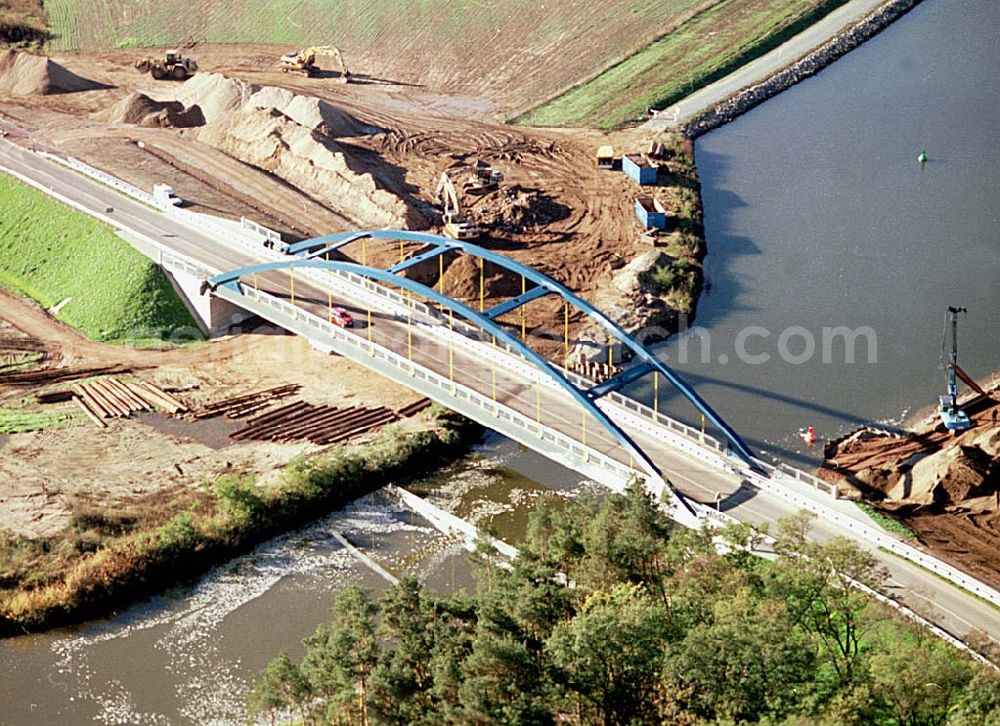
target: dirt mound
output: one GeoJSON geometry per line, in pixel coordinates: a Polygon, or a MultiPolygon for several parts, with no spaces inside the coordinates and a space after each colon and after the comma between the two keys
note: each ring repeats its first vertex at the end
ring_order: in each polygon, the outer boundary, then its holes
{"type": "Polygon", "coordinates": [[[199,73],[186,81],[177,89],[176,100],[181,102],[185,107],[199,106],[207,123],[223,120],[244,106],[252,95],[258,91],[260,87],[216,73],[199,73]]]}
{"type": "Polygon", "coordinates": [[[79,76],[46,57],[10,50],[0,50],[0,96],[16,96],[43,95],[78,92],[101,89],[107,86],[79,76]]]}
{"type": "Polygon", "coordinates": [[[349,114],[327,102],[311,96],[297,94],[287,89],[271,86],[259,86],[216,73],[199,73],[185,82],[176,93],[176,99],[186,106],[197,105],[202,108],[206,121],[212,123],[224,119],[238,110],[275,109],[304,127],[331,137],[346,137],[364,134],[364,125],[349,114]]]}
{"type": "Polygon", "coordinates": [[[518,233],[532,230],[562,220],[569,216],[571,210],[565,205],[557,201],[551,196],[542,192],[517,185],[500,187],[497,191],[491,192],[474,203],[469,213],[474,220],[493,228],[508,232],[518,233]]]}
{"type": "Polygon", "coordinates": [[[186,108],[178,101],[157,101],[144,94],[136,92],[126,97],[109,110],[100,112],[94,117],[112,123],[122,123],[148,127],[164,127],[187,128],[205,125],[205,118],[200,107],[196,105],[186,108]]]}
{"type": "MultiPolygon", "coordinates": [[[[480,277],[478,260],[470,255],[461,255],[445,269],[443,288],[451,296],[477,307],[480,294],[479,283],[480,277]]],[[[487,263],[483,282],[484,298],[496,300],[520,295],[522,282],[520,276],[512,272],[487,263]]]]}
{"type": "Polygon", "coordinates": [[[347,155],[332,140],[324,140],[310,129],[296,122],[277,110],[245,108],[202,128],[198,139],[217,148],[235,158],[274,174],[333,209],[360,227],[405,227],[423,224],[422,218],[399,197],[379,187],[371,174],[357,172],[350,167],[347,155]]]}
{"type": "Polygon", "coordinates": [[[885,504],[945,508],[960,506],[977,508],[977,500],[987,496],[992,502],[1000,488],[1000,430],[989,425],[966,432],[957,438],[946,438],[938,445],[927,445],[926,435],[909,438],[871,430],[862,430],[836,443],[828,453],[828,461],[847,462],[858,456],[866,457],[853,466],[852,482],[867,487],[875,498],[884,497],[885,504]]]}
{"type": "Polygon", "coordinates": [[[265,86],[253,95],[246,104],[249,108],[275,108],[301,125],[330,137],[349,137],[365,134],[364,125],[348,113],[327,102],[311,96],[295,94],[287,89],[270,86],[265,86]]]}

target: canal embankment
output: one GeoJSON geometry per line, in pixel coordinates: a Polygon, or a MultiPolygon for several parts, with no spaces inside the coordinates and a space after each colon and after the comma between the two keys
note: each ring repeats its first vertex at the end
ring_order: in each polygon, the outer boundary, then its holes
{"type": "MultiPolygon", "coordinates": [[[[698,114],[680,126],[681,133],[689,138],[696,138],[733,120],[772,97],[814,75],[876,35],[915,7],[922,0],[889,0],[855,24],[839,31],[831,38],[800,59],[760,81],[744,87],[729,98],[698,114]]],[[[677,106],[697,104],[695,100],[681,102],[677,106]]]]}
{"type": "Polygon", "coordinates": [[[83,557],[69,557],[76,549],[71,542],[50,543],[50,554],[34,552],[42,543],[34,539],[6,536],[3,541],[5,562],[31,561],[35,555],[44,555],[50,575],[43,580],[30,568],[17,574],[0,595],[0,635],[7,636],[105,616],[176,583],[195,577],[213,566],[245,552],[268,539],[305,524],[389,483],[404,484],[457,459],[480,433],[480,429],[463,418],[435,407],[426,416],[426,426],[417,432],[390,427],[362,445],[340,447],[292,461],[274,482],[260,488],[252,475],[221,476],[198,491],[190,492],[180,508],[160,523],[131,531],[109,511],[78,512],[73,525],[76,536],[120,533],[102,540],[100,547],[83,557]],[[67,555],[63,569],[52,563],[62,552],[67,555]]]}

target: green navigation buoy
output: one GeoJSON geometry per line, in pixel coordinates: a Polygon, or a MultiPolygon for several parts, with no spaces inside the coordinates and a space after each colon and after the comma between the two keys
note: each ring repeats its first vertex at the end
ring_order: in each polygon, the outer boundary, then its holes
{"type": "Polygon", "coordinates": [[[926,150],[922,150],[917,158],[918,162],[922,164],[926,163],[928,159],[927,157],[926,150]]]}

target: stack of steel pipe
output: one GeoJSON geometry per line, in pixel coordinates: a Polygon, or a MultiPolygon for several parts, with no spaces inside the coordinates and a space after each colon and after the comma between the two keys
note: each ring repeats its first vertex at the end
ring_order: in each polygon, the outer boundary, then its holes
{"type": "Polygon", "coordinates": [[[205,419],[223,414],[232,419],[242,418],[258,412],[267,407],[276,400],[293,395],[301,388],[298,384],[289,384],[260,391],[229,398],[207,404],[191,415],[195,419],[205,419]]]}
{"type": "Polygon", "coordinates": [[[317,444],[339,443],[355,436],[372,431],[398,418],[396,412],[384,407],[372,409],[361,407],[340,408],[323,405],[315,405],[299,401],[284,406],[250,420],[244,428],[231,434],[233,439],[250,439],[283,442],[307,440],[317,444]]]}
{"type": "Polygon", "coordinates": [[[415,415],[423,411],[432,405],[433,402],[428,398],[425,397],[414,402],[397,410],[396,414],[400,418],[407,418],[415,415]]]}

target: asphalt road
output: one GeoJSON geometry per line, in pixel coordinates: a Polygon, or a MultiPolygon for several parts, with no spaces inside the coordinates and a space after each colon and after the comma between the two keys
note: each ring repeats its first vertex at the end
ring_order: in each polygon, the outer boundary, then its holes
{"type": "MultiPolygon", "coordinates": [[[[586,428],[586,444],[624,463],[632,463],[614,439],[591,416],[585,421],[577,404],[566,395],[485,361],[463,346],[450,347],[401,316],[374,310],[368,329],[368,309],[322,290],[299,275],[294,282],[295,304],[325,317],[331,303],[351,310],[359,324],[352,332],[366,337],[443,375],[453,374],[456,380],[543,423],[578,439],[586,428]]],[[[0,139],[0,166],[17,172],[99,213],[112,206],[111,216],[122,228],[151,238],[220,272],[265,261],[243,248],[228,245],[177,222],[98,183],[0,139]]],[[[797,512],[796,507],[773,495],[741,485],[739,478],[695,461],[669,446],[633,430],[629,432],[676,488],[690,497],[714,505],[718,496],[722,510],[742,521],[773,526],[777,520],[797,512]]],[[[874,549],[891,576],[887,587],[917,612],[959,636],[977,627],[1000,641],[1000,610],[910,563],[874,549]]],[[[292,277],[286,270],[258,276],[260,289],[277,296],[291,298],[292,277]]],[[[811,535],[824,541],[845,533],[839,528],[817,520],[811,535]]],[[[99,275],[99,269],[81,273],[99,275]]],[[[860,546],[872,549],[865,541],[860,546]]],[[[852,505],[841,503],[848,511],[852,505]]]]}

